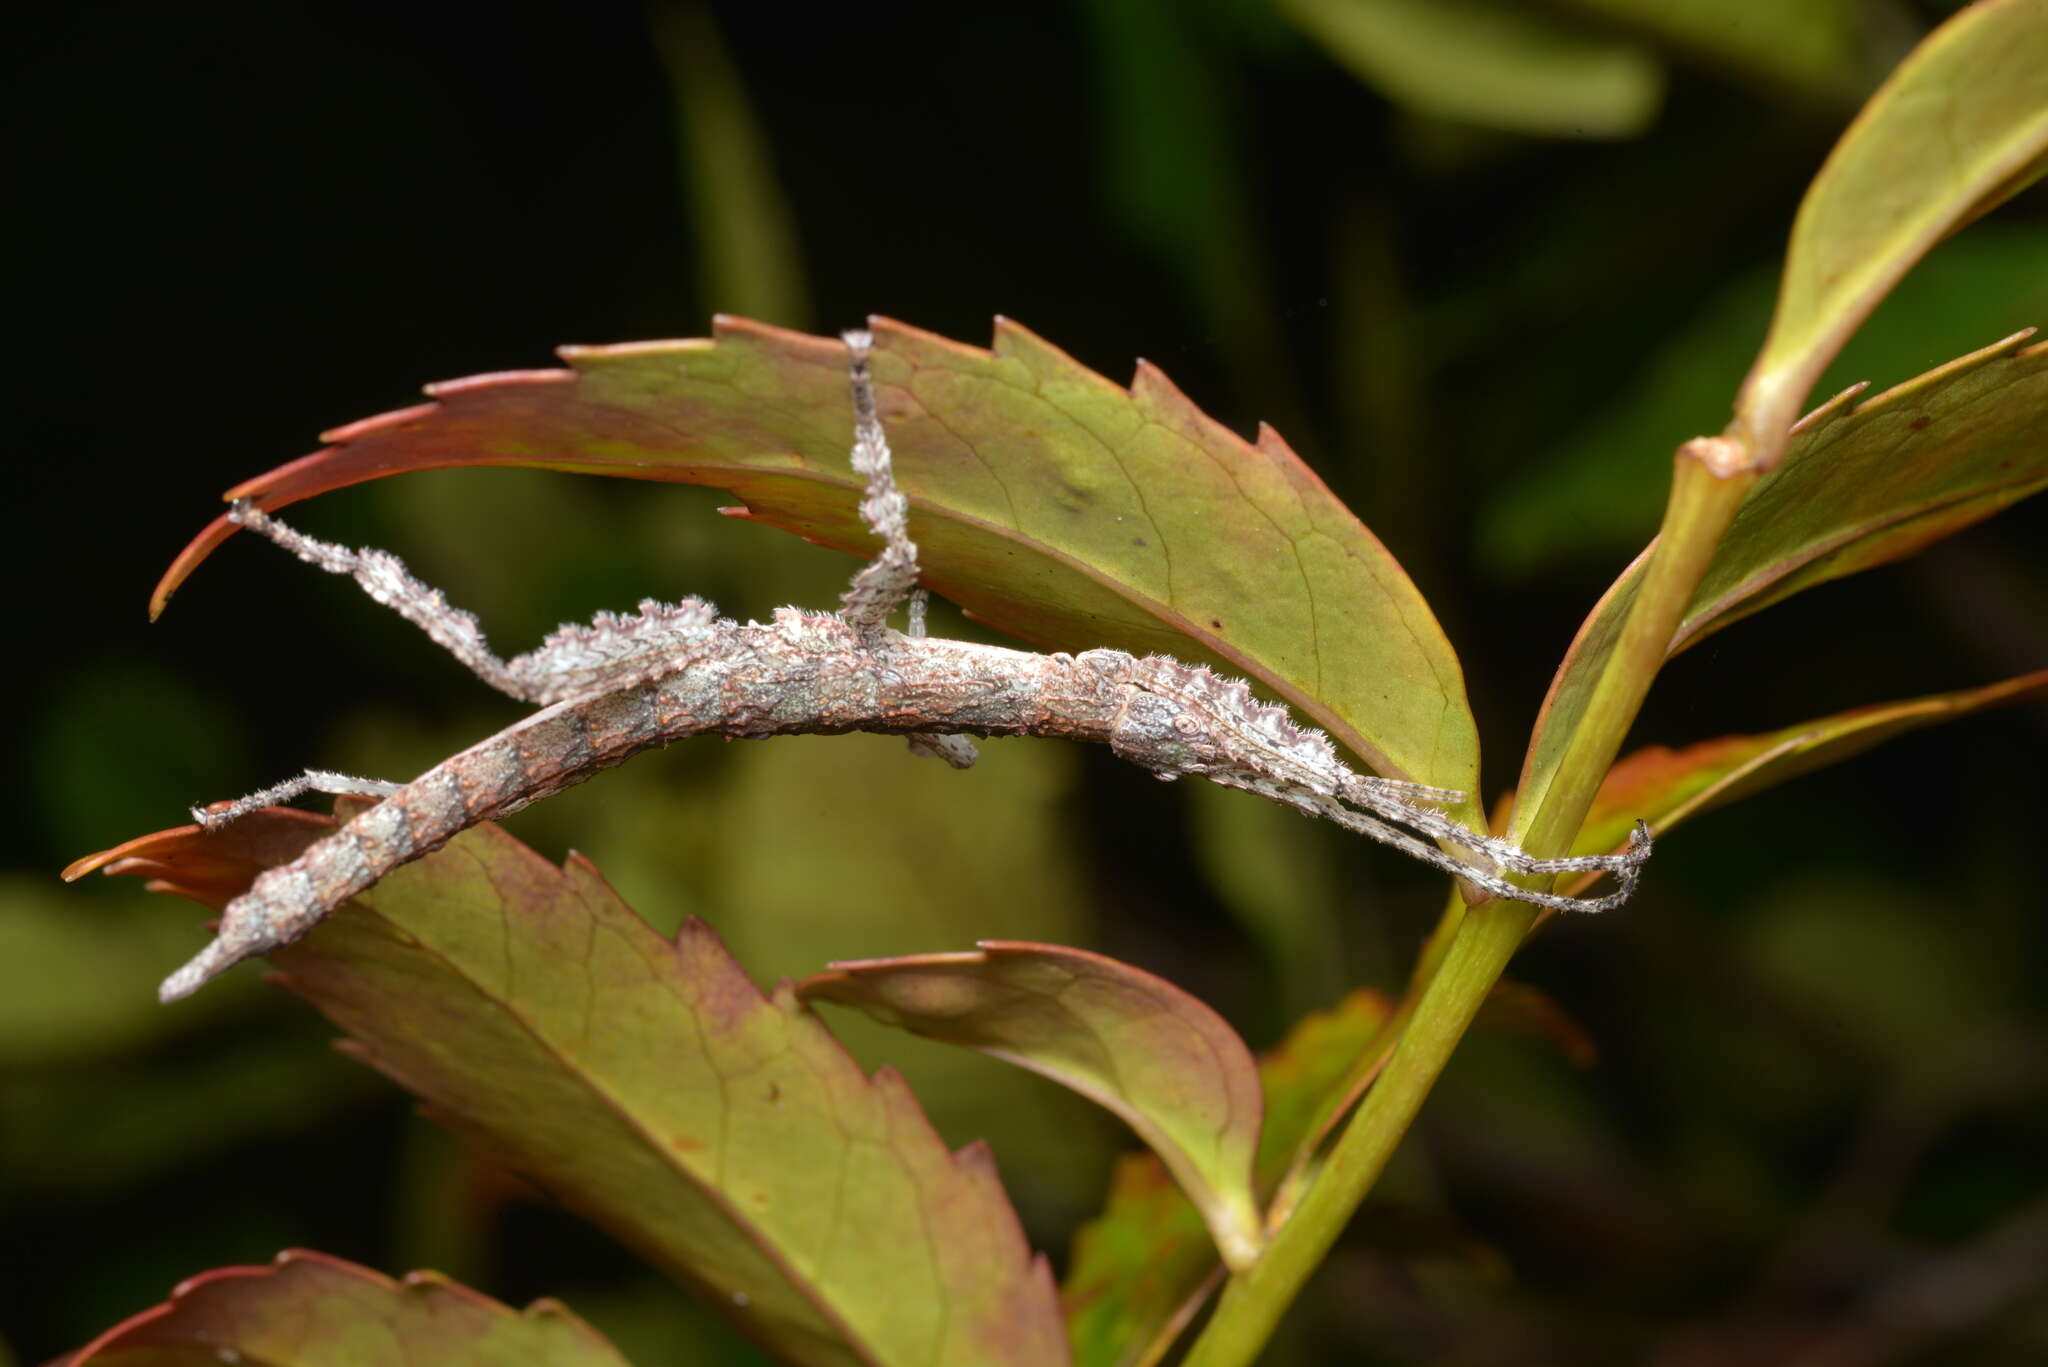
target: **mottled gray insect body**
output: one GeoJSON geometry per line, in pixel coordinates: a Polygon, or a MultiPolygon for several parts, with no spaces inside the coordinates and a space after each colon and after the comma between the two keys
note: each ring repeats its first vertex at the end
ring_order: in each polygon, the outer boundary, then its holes
{"type": "Polygon", "coordinates": [[[722,620],[703,599],[641,603],[637,615],[606,615],[552,632],[535,651],[504,662],[492,653],[474,616],[455,608],[385,551],[352,551],[301,535],[245,501],[230,516],[318,567],[355,578],[370,595],[412,621],[491,686],[543,709],[401,785],[314,770],[240,800],[194,810],[208,828],[309,790],[382,799],[288,864],[266,871],[225,910],[216,939],[161,986],[164,1001],[185,996],[237,961],[296,940],[339,904],[476,823],[508,814],[646,750],[709,731],[735,738],[860,730],[906,735],[913,749],[965,769],[976,755],[967,735],[1024,735],[1094,741],[1167,781],[1190,775],[1248,791],[1388,844],[1499,896],[1566,910],[1601,911],[1626,900],[1651,849],[1647,826],[1619,854],[1546,859],[1465,828],[1437,809],[1464,794],[1351,771],[1328,738],[1253,695],[1248,684],[1161,656],[1139,658],[1112,648],[1046,655],[927,636],[916,549],[867,373],[868,333],[847,333],[856,423],[853,464],[867,482],[861,513],[885,547],[853,580],[836,615],[781,608],[767,624],[722,620]],[[1616,875],[1615,891],[1583,900],[1519,887],[1499,870],[1528,876],[1599,870],[1616,875]],[[908,601],[908,632],[891,631],[886,619],[908,601]],[[1469,851],[1476,859],[1455,858],[1432,841],[1469,851]]]}

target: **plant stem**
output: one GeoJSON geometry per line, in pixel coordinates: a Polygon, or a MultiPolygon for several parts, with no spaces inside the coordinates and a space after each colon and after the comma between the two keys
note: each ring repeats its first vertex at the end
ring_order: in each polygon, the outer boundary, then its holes
{"type": "Polygon", "coordinates": [[[1467,911],[1393,1056],[1337,1142],[1313,1184],[1256,1265],[1228,1283],[1213,1317],[1183,1367],[1243,1367],[1254,1360],[1305,1280],[1315,1270],[1385,1166],[1457,1044],[1535,918],[1535,909],[1525,904],[1495,900],[1467,911]]]}
{"type": "Polygon", "coordinates": [[[1591,694],[1567,741],[1554,773],[1531,810],[1519,804],[1509,824],[1508,837],[1542,858],[1568,849],[1668,653],[1672,639],[1723,535],[1757,476],[1754,468],[1725,453],[1735,445],[1722,439],[1698,439],[1679,448],[1672,487],[1656,546],[1621,633],[1605,660],[1591,694]]]}
{"type": "MultiPolygon", "coordinates": [[[[1465,1031],[1534,921],[1533,908],[1497,900],[1466,909],[1389,1063],[1338,1140],[1321,1172],[1256,1265],[1231,1280],[1184,1367],[1248,1367],[1301,1288],[1335,1242],[1397,1147],[1465,1031]]],[[[1567,849],[1635,717],[1717,545],[1757,475],[1738,442],[1703,438],[1680,447],[1660,539],[1623,629],[1605,662],[1555,773],[1531,812],[1518,811],[1511,830],[1529,853],[1548,857],[1567,849]]]]}

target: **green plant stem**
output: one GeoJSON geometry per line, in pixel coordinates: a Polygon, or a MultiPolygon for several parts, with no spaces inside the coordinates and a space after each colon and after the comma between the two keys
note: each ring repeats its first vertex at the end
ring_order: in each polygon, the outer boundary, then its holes
{"type": "Polygon", "coordinates": [[[1642,704],[1718,544],[1758,474],[1749,466],[1725,473],[1695,453],[1704,441],[1681,446],[1675,461],[1673,483],[1656,548],[1625,623],[1574,728],[1552,778],[1531,811],[1518,806],[1509,825],[1508,837],[1539,858],[1566,852],[1642,704]]]}
{"type": "MultiPolygon", "coordinates": [[[[1259,1354],[1279,1320],[1343,1230],[1397,1147],[1458,1043],[1533,923],[1535,911],[1526,904],[1492,901],[1465,910],[1390,1061],[1338,1140],[1321,1172],[1255,1266],[1230,1280],[1211,1319],[1186,1360],[1186,1367],[1247,1367],[1259,1354]]],[[[1658,544],[1629,616],[1566,747],[1559,769],[1532,813],[1517,812],[1512,829],[1523,847],[1538,856],[1562,853],[1576,833],[1650,686],[1721,537],[1757,476],[1736,443],[1696,441],[1680,449],[1658,544]]]]}
{"type": "Polygon", "coordinates": [[[1336,1144],[1302,1201],[1257,1263],[1226,1286],[1215,1313],[1186,1360],[1185,1367],[1240,1367],[1253,1361],[1308,1276],[1315,1270],[1387,1163],[1456,1046],[1533,921],[1534,909],[1523,903],[1494,901],[1467,911],[1394,1054],[1336,1144]]]}

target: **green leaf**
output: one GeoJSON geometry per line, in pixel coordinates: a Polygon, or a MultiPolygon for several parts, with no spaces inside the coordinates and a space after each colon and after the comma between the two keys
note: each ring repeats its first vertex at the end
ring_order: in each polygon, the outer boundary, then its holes
{"type": "Polygon", "coordinates": [[[1735,432],[1744,439],[1760,468],[1769,469],[1812,387],[1853,331],[1900,278],[1939,240],[2020,190],[2048,165],[2048,0],[1980,0],[1937,29],[1894,72],[1853,122],[1808,190],[1795,221],[1773,326],[1737,398],[1735,432]]]}
{"type": "Polygon", "coordinates": [[[59,1364],[63,1367],[214,1367],[237,1362],[249,1367],[623,1367],[624,1359],[596,1332],[555,1301],[542,1300],[519,1312],[431,1272],[411,1272],[401,1282],[331,1256],[305,1251],[286,1251],[269,1266],[224,1267],[198,1275],[175,1287],[170,1300],[115,1327],[59,1364]]]}
{"type": "MultiPolygon", "coordinates": [[[[892,1071],[868,1078],[786,987],[764,997],[701,922],[687,921],[672,942],[650,930],[579,855],[559,869],[488,824],[390,875],[273,958],[282,980],[348,1031],[347,1049],[421,1097],[436,1116],[679,1279],[707,1290],[734,1321],[795,1364],[876,1367],[885,1364],[1059,1365],[1068,1359],[1048,1269],[1029,1250],[982,1146],[949,1153],[892,1071]]],[[[128,845],[117,867],[141,873],[183,851],[205,850],[213,837],[188,827],[128,845]]],[[[266,809],[223,831],[280,822],[300,834],[304,815],[266,809]]]]}
{"type": "MultiPolygon", "coordinates": [[[[603,832],[603,846],[586,846],[621,888],[688,888],[704,914],[741,906],[751,913],[720,922],[721,935],[757,981],[804,977],[830,960],[903,954],[985,938],[1089,944],[1103,891],[1086,863],[1088,836],[1077,789],[1081,751],[1019,738],[986,741],[971,776],[911,754],[899,737],[857,735],[791,738],[736,754],[717,781],[678,795],[673,772],[619,773],[635,791],[602,793],[604,818],[574,824],[603,832]],[[848,915],[848,888],[860,888],[859,915],[848,915]]],[[[863,1016],[842,1012],[832,1032],[871,1067],[885,1061],[902,1073],[942,1134],[988,1137],[1014,1199],[1023,1210],[1085,1211],[1097,1196],[1098,1174],[1123,1138],[1116,1123],[1081,1099],[954,1047],[913,1039],[863,1016]]]]}
{"type": "MultiPolygon", "coordinates": [[[[1477,781],[1477,740],[1455,654],[1415,587],[1385,549],[1269,427],[1249,444],[1202,414],[1154,367],[1141,363],[1130,391],[1097,376],[1019,326],[1000,320],[989,352],[878,319],[874,375],[929,586],[1005,631],[1058,648],[1105,646],[1174,655],[1251,678],[1328,729],[1376,771],[1470,792],[1477,781]]],[[[572,369],[482,376],[430,387],[438,402],[366,420],[326,435],[336,445],[236,488],[268,508],[402,470],[462,465],[516,465],[712,485],[743,498],[748,516],[844,550],[870,555],[877,543],[857,518],[845,352],[840,343],[726,318],[713,339],[563,349],[572,369]]],[[[159,585],[155,606],[233,529],[221,518],[191,543],[159,585]]]]}
{"type": "MultiPolygon", "coordinates": [[[[1133,1367],[1156,1362],[1220,1280],[1223,1269],[1200,1215],[1154,1155],[1130,1155],[1118,1164],[1105,1211],[1077,1234],[1063,1292],[1077,1367],[1133,1367]]],[[[1259,1078],[1266,1100],[1266,1118],[1254,1167],[1260,1196],[1289,1189],[1324,1136],[1369,1079],[1378,1060],[1391,1007],[1384,997],[1361,989],[1331,1009],[1299,1020],[1279,1047],[1259,1061],[1259,1078]]]]}
{"type": "Polygon", "coordinates": [[[1660,833],[1699,813],[1857,755],[1895,736],[1997,707],[2048,698],[2048,669],[1986,686],[1868,706],[1759,735],[1726,736],[1678,749],[1651,746],[1627,756],[1610,771],[1575,845],[1575,852],[1586,853],[1619,847],[1637,816],[1649,821],[1660,833]]]}
{"type": "Polygon", "coordinates": [[[1639,44],[1590,32],[1571,22],[1538,14],[1504,0],[1278,0],[1278,8],[1325,48],[1333,58],[1390,99],[1418,113],[1520,133],[1581,138],[1627,137],[1642,132],[1655,116],[1662,97],[1662,71],[1652,54],[1639,44]]]}
{"type": "MultiPolygon", "coordinates": [[[[1799,423],[1783,463],[1755,484],[1723,538],[1675,632],[1667,654],[1674,654],[1720,628],[1806,588],[1904,557],[2048,485],[2048,343],[2024,346],[2024,332],[1856,404],[1859,388],[1846,391],[1799,423]]],[[[1517,810],[1541,797],[1619,633],[1649,561],[1647,551],[1609,589],[1582,626],[1550,688],[1524,768],[1517,810]]]]}
{"type": "Polygon", "coordinates": [[[1909,27],[1911,21],[1885,5],[1866,0],[1547,0],[1551,7],[1621,28],[1698,61],[1712,64],[1804,97],[1855,102],[1875,83],[1899,52],[1875,64],[1887,47],[1888,29],[1909,27]]]}
{"type": "Polygon", "coordinates": [[[1904,557],[2048,486],[2048,342],[2027,346],[2031,328],[1854,405],[1839,401],[1826,405],[1801,425],[1784,466],[1757,483],[1728,530],[1673,640],[1673,651],[1804,589],[1904,557]]]}
{"type": "Polygon", "coordinates": [[[1062,946],[984,940],[975,951],[840,962],[798,984],[798,997],[847,1005],[913,1033],[982,1051],[1058,1081],[1117,1114],[1143,1138],[1198,1207],[1227,1263],[1236,1269],[1251,1265],[1263,1246],[1262,1217],[1251,1190],[1253,1158],[1261,1128],[1262,1098],[1252,1055],[1226,1021],[1199,1000],[1161,978],[1104,956],[1062,946]]]}

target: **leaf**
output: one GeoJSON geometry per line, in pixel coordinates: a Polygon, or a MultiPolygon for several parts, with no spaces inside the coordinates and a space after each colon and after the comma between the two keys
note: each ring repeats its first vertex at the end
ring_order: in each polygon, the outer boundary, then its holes
{"type": "Polygon", "coordinates": [[[839,962],[796,985],[800,999],[844,1004],[916,1034],[979,1050],[1058,1081],[1119,1115],[1146,1141],[1199,1209],[1227,1263],[1238,1270],[1252,1265],[1263,1246],[1263,1225],[1250,1185],[1264,1106],[1252,1055],[1228,1023],[1198,999],[1150,973],[1084,950],[1022,942],[982,941],[976,951],[839,962]]]}
{"type": "MultiPolygon", "coordinates": [[[[748,750],[717,779],[678,800],[672,772],[631,776],[635,796],[607,796],[603,866],[623,888],[687,887],[706,915],[721,907],[747,907],[751,914],[720,925],[722,938],[758,981],[805,977],[831,959],[887,956],[988,938],[1088,943],[1102,894],[1086,860],[1088,838],[1078,794],[1080,750],[1021,739],[987,740],[971,776],[911,754],[899,737],[858,735],[795,738],[748,750]],[[620,808],[630,801],[638,847],[621,841],[620,808]],[[859,915],[848,915],[848,888],[861,889],[859,915]]],[[[1114,1122],[1076,1095],[1052,1093],[1037,1080],[947,1045],[913,1039],[865,1017],[846,1012],[831,1022],[834,1034],[871,1067],[885,1060],[902,1073],[942,1134],[989,1137],[1013,1198],[1024,1209],[1087,1210],[1110,1152],[1125,1142],[1114,1122]]]]}
{"type": "Polygon", "coordinates": [[[1697,814],[1849,758],[1898,735],[1996,707],[2048,698],[2048,669],[1987,686],[1868,706],[1760,735],[1727,736],[1675,750],[1655,745],[1626,756],[1607,776],[1574,847],[1578,853],[1618,848],[1639,815],[1661,832],[1697,814]]]}
{"type": "Polygon", "coordinates": [[[1801,96],[1831,100],[1858,100],[1885,70],[1872,67],[1872,58],[1885,49],[1888,28],[1910,22],[1869,0],[1550,0],[1552,6],[1622,28],[1701,61],[1764,81],[1801,96]]]}
{"type": "MultiPolygon", "coordinates": [[[[1107,646],[1168,653],[1252,678],[1329,730],[1380,773],[1471,791],[1477,779],[1477,740],[1456,658],[1419,593],[1385,549],[1269,427],[1251,445],[1200,413],[1158,370],[1142,362],[1129,392],[1092,373],[1016,324],[999,320],[991,352],[878,319],[874,374],[929,586],[1002,629],[1057,648],[1107,646]]],[[[714,485],[746,501],[747,516],[862,555],[877,545],[857,519],[845,353],[839,342],[721,318],[714,339],[563,349],[571,369],[480,376],[430,387],[438,402],[369,419],[327,434],[331,447],[236,488],[268,508],[399,471],[459,465],[515,465],[714,485]]],[[[183,552],[159,585],[155,609],[232,528],[219,518],[183,552]]]]}
{"type": "Polygon", "coordinates": [[[1504,0],[1281,0],[1278,7],[1341,64],[1394,101],[1423,114],[1520,133],[1581,138],[1626,137],[1642,132],[1655,116],[1662,97],[1662,71],[1652,54],[1636,43],[1587,31],[1568,21],[1532,13],[1504,0]]]}
{"type": "Polygon", "coordinates": [[[1809,188],[1794,223],[1776,314],[1769,334],[1736,400],[1736,426],[1765,470],[1774,464],[1780,441],[1820,375],[1854,330],[1900,278],[1938,241],[2027,185],[2048,167],[2048,0],[1980,0],[1935,30],[1893,73],[1852,123],[1809,188]]]}
{"type": "MultiPolygon", "coordinates": [[[[444,1121],[678,1278],[703,1287],[734,1321],[796,1364],[1058,1364],[1068,1360],[1048,1268],[1032,1256],[981,1145],[949,1155],[898,1078],[886,1069],[869,1080],[787,988],[763,997],[701,921],[686,922],[672,943],[649,929],[579,855],[559,869],[489,824],[392,874],[274,957],[281,979],[349,1032],[348,1050],[414,1092],[444,1121]]],[[[188,828],[126,845],[114,871],[193,862],[210,837],[188,828]]],[[[265,809],[221,833],[278,825],[301,834],[304,814],[265,809]]]]}
{"type": "MultiPolygon", "coordinates": [[[[1118,1163],[1105,1211],[1077,1234],[1063,1294],[1077,1367],[1130,1367],[1157,1362],[1221,1277],[1222,1266],[1200,1216],[1154,1155],[1130,1155],[1118,1163]]],[[[1360,989],[1332,1009],[1305,1016],[1258,1066],[1267,1113],[1254,1168],[1261,1197],[1281,1189],[1300,1168],[1373,1072],[1392,1006],[1380,995],[1360,989]]]]}
{"type": "MultiPolygon", "coordinates": [[[[1496,982],[1474,1019],[1474,1026],[1522,1035],[1549,1044],[1577,1068],[1590,1068],[1599,1060],[1598,1044],[1592,1033],[1547,993],[1533,985],[1504,978],[1496,982]]],[[[1625,827],[1617,844],[1628,835],[1625,827]]]]}
{"type": "MultiPolygon", "coordinates": [[[[1804,589],[1907,556],[2048,485],[2048,342],[2026,346],[2023,332],[1851,406],[1861,389],[1846,390],[1798,424],[1783,464],[1756,482],[1721,542],[1672,638],[1672,655],[1723,627],[1804,589]]],[[[1582,626],[1550,687],[1524,767],[1518,808],[1532,809],[1547,786],[1624,621],[1647,564],[1647,551],[1610,587],[1582,626]]]]}
{"type": "Polygon", "coordinates": [[[292,860],[309,845],[334,829],[332,819],[305,811],[282,807],[265,809],[259,816],[209,832],[195,825],[153,833],[72,862],[60,875],[68,883],[94,872],[147,878],[149,891],[175,893],[219,912],[265,869],[292,860]]]}
{"type": "Polygon", "coordinates": [[[2028,329],[1854,405],[1826,404],[1801,425],[1794,459],[1759,482],[1736,515],[1673,640],[1674,652],[1721,627],[1814,585],[1902,558],[2048,486],[2048,342],[2025,346],[2034,329],[2028,329]]]}
{"type": "Polygon", "coordinates": [[[62,1367],[213,1367],[237,1362],[247,1367],[599,1367],[622,1367],[624,1360],[602,1337],[558,1303],[543,1299],[519,1312],[431,1272],[413,1272],[398,1282],[355,1264],[311,1251],[286,1251],[269,1266],[224,1267],[192,1277],[174,1289],[170,1300],[120,1324],[58,1364],[62,1367]]]}

